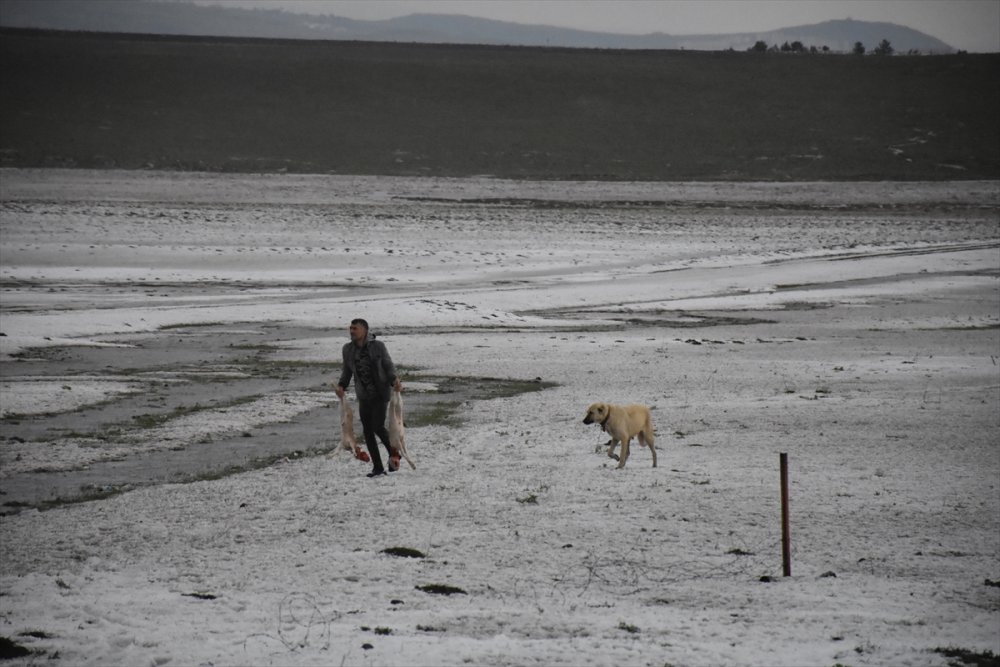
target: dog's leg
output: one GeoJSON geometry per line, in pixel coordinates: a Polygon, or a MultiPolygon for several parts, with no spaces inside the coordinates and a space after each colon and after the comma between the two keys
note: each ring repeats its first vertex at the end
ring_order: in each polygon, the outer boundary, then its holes
{"type": "Polygon", "coordinates": [[[621,448],[621,454],[617,468],[622,468],[625,466],[627,459],[629,455],[629,445],[631,438],[623,438],[621,448]]]}
{"type": "Polygon", "coordinates": [[[613,438],[607,442],[608,447],[608,456],[616,461],[619,460],[619,456],[614,453],[617,445],[617,441],[613,438]]]}
{"type": "Polygon", "coordinates": [[[601,447],[608,447],[608,456],[613,459],[617,461],[619,459],[618,455],[614,454],[615,441],[613,438],[608,441],[602,445],[598,445],[597,451],[599,451],[601,447]]]}
{"type": "Polygon", "coordinates": [[[643,432],[638,433],[638,442],[642,445],[648,446],[652,454],[652,467],[657,467],[657,456],[652,435],[647,435],[643,432]]]}

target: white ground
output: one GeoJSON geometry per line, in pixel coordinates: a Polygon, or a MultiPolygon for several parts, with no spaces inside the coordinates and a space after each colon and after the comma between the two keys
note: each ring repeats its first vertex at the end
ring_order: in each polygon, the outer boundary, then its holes
{"type": "MultiPolygon", "coordinates": [[[[408,448],[419,468],[372,481],[348,455],[296,461],[215,481],[145,488],[104,500],[0,517],[0,633],[37,652],[8,664],[273,665],[947,665],[939,646],[1000,653],[1000,589],[984,582],[1000,580],[1000,186],[996,183],[910,184],[615,184],[406,179],[0,170],[0,354],[30,356],[33,346],[107,344],[109,334],[150,335],[170,324],[232,322],[236,330],[275,320],[327,327],[330,337],[289,342],[274,355],[303,361],[336,359],[351,317],[367,317],[399,363],[427,374],[548,380],[556,389],[464,405],[462,426],[407,428],[408,448]],[[594,400],[649,403],[654,409],[660,467],[636,447],[624,471],[595,449],[603,434],[580,421],[594,400]],[[793,577],[781,578],[778,452],[790,454],[793,577]],[[768,319],[774,323],[677,327],[705,315],[768,319]],[[535,199],[591,206],[455,203],[457,199],[535,199]],[[410,560],[381,553],[392,546],[419,549],[428,557],[410,560]],[[465,594],[434,595],[415,588],[432,583],[460,587],[465,594]],[[648,326],[616,324],[622,314],[658,321],[648,326]],[[595,203],[673,201],[671,207],[595,203]]],[[[4,415],[65,410],[143,387],[134,377],[33,377],[29,371],[0,378],[4,415]]],[[[0,439],[0,476],[40,465],[85,465],[65,449],[0,439]]],[[[171,426],[207,433],[289,416],[309,398],[171,426]]],[[[176,428],[135,446],[154,447],[178,435],[176,428]]]]}

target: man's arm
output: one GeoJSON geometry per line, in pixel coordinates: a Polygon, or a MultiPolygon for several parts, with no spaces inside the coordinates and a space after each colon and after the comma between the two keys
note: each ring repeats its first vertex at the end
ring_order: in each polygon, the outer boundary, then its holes
{"type": "Polygon", "coordinates": [[[382,344],[382,363],[385,374],[391,387],[397,391],[401,391],[401,383],[396,372],[393,362],[387,348],[382,344]]]}

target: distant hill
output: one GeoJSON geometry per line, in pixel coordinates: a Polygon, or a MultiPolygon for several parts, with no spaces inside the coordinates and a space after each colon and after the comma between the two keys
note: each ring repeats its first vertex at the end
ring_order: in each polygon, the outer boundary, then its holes
{"type": "Polygon", "coordinates": [[[951,46],[927,34],[897,24],[844,20],[782,28],[763,32],[717,35],[675,35],[660,33],[628,35],[507,22],[455,15],[417,14],[386,20],[364,21],[275,10],[251,10],[232,7],[202,6],[180,1],[162,0],[0,0],[0,26],[7,27],[175,35],[404,42],[411,43],[474,44],[619,49],[747,50],[759,40],[774,46],[799,41],[805,46],[848,53],[858,41],[870,50],[886,38],[898,53],[942,54],[955,52],[951,46]]]}

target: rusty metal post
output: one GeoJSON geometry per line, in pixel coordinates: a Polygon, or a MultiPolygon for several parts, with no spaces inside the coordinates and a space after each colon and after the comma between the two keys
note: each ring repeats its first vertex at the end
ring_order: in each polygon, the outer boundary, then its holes
{"type": "Polygon", "coordinates": [[[787,453],[779,453],[780,463],[781,504],[782,524],[782,548],[783,576],[787,577],[791,576],[790,533],[789,510],[788,465],[788,460],[787,453]]]}

